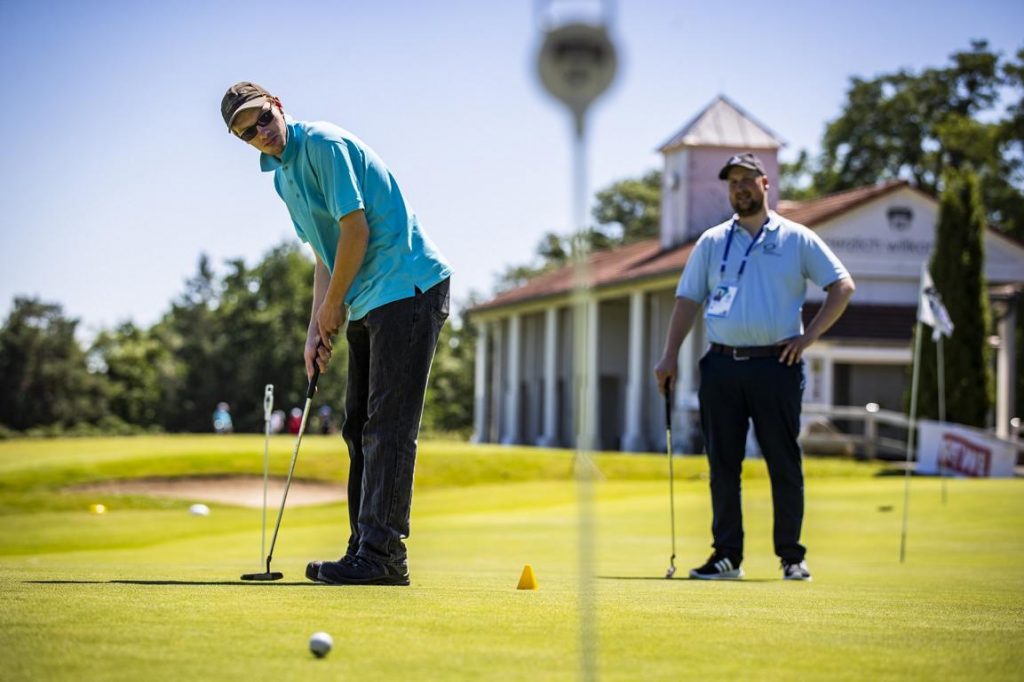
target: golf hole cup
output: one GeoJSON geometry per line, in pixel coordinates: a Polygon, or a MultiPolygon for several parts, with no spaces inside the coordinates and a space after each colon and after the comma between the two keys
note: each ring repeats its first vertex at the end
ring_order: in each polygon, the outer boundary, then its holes
{"type": "Polygon", "coordinates": [[[317,632],[310,636],[309,645],[309,650],[316,658],[323,658],[329,653],[332,647],[333,643],[332,637],[325,632],[317,632]]]}

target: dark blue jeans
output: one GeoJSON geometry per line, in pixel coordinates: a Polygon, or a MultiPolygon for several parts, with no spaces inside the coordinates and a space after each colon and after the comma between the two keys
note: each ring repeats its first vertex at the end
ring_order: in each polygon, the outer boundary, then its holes
{"type": "Polygon", "coordinates": [[[373,310],[360,320],[349,322],[347,333],[349,362],[345,420],[343,432],[350,454],[348,497],[350,532],[347,552],[383,563],[400,563],[406,560],[404,538],[408,537],[417,440],[428,377],[439,333],[449,313],[449,278],[424,292],[417,290],[415,296],[390,303],[373,310]]]}
{"type": "Polygon", "coordinates": [[[806,549],[799,541],[804,511],[804,491],[801,450],[798,441],[804,375],[802,361],[789,367],[772,357],[736,360],[729,356],[708,352],[700,362],[701,378],[699,392],[701,421],[710,469],[710,482],[713,512],[712,528],[715,551],[741,561],[743,557],[744,536],[741,503],[741,473],[748,429],[748,419],[752,421],[770,476],[774,517],[773,537],[775,553],[786,562],[803,561],[806,549]]]}

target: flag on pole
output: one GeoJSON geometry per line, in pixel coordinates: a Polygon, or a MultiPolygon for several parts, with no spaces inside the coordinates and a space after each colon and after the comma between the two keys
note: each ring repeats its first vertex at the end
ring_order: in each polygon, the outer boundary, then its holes
{"type": "Polygon", "coordinates": [[[919,302],[917,314],[918,321],[933,328],[932,341],[938,341],[941,336],[951,337],[955,326],[942,302],[941,296],[935,287],[926,264],[922,268],[919,302]]]}

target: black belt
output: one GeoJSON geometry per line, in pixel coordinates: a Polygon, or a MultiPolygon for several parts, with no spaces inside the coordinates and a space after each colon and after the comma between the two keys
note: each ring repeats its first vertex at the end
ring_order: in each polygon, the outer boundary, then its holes
{"type": "Polygon", "coordinates": [[[711,343],[710,348],[710,352],[731,356],[737,360],[743,360],[751,358],[778,357],[781,351],[782,345],[776,345],[736,347],[715,343],[711,343]]]}

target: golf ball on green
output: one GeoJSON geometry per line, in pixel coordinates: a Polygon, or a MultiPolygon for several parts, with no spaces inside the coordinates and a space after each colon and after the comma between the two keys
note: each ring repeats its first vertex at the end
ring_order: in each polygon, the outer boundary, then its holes
{"type": "Polygon", "coordinates": [[[309,645],[310,651],[318,658],[322,658],[330,652],[333,644],[333,639],[327,632],[317,632],[310,636],[309,645]]]}

